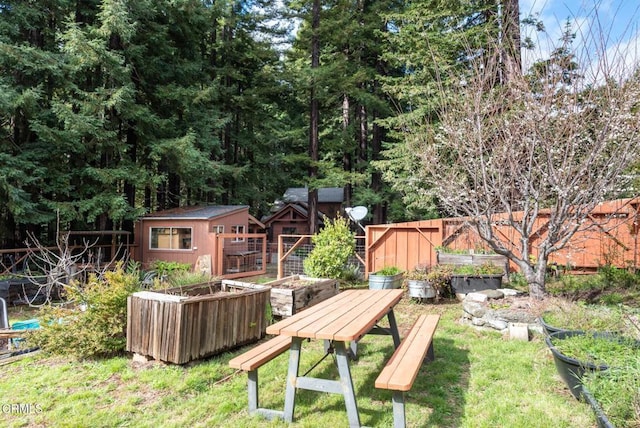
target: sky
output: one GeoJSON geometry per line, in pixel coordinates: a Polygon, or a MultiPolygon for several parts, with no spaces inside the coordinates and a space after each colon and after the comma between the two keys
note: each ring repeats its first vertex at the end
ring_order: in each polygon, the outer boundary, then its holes
{"type": "Polygon", "coordinates": [[[525,68],[537,59],[548,58],[549,53],[558,45],[568,18],[572,25],[572,30],[577,34],[573,44],[582,67],[591,79],[600,80],[606,69],[619,77],[628,76],[634,66],[640,63],[640,0],[520,0],[520,18],[535,15],[544,23],[545,33],[536,33],[523,27],[523,35],[527,33],[533,37],[537,47],[531,52],[523,51],[523,62],[525,68]]]}

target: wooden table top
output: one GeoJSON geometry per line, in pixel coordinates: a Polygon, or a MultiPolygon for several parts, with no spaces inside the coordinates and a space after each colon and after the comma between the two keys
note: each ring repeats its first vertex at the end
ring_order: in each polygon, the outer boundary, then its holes
{"type": "Polygon", "coordinates": [[[403,295],[403,289],[375,290],[350,290],[344,291],[316,305],[310,307],[292,316],[267,327],[266,331],[268,334],[307,338],[346,341],[358,340],[364,335],[400,301],[403,295]]]}

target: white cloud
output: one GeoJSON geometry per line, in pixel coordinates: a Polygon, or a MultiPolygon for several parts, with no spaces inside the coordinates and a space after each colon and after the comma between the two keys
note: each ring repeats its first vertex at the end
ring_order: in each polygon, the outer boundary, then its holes
{"type": "Polygon", "coordinates": [[[567,19],[570,21],[572,30],[576,35],[573,47],[583,72],[590,81],[600,81],[604,75],[626,76],[640,64],[640,34],[639,30],[640,14],[640,6],[635,1],[623,0],[521,0],[520,5],[521,18],[537,14],[544,24],[546,32],[538,33],[527,27],[523,27],[523,37],[530,36],[537,45],[533,51],[523,50],[523,67],[525,72],[535,61],[548,58],[554,48],[559,47],[567,19]]]}

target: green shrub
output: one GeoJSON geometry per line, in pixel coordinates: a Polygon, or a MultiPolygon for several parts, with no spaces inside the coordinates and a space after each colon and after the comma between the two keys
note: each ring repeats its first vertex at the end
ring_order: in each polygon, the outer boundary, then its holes
{"type": "Polygon", "coordinates": [[[599,267],[598,272],[602,282],[603,287],[617,287],[627,289],[637,287],[640,282],[640,276],[626,269],[618,268],[610,265],[607,265],[599,267]]]}
{"type": "Polygon", "coordinates": [[[332,221],[330,220],[320,232],[312,237],[314,247],[310,254],[303,262],[304,270],[307,275],[314,277],[331,278],[338,279],[342,274],[349,259],[355,252],[356,241],[354,233],[349,228],[348,220],[340,216],[332,221]]]}
{"type": "Polygon", "coordinates": [[[453,292],[451,284],[451,277],[453,273],[453,266],[449,265],[442,265],[438,264],[433,266],[427,275],[427,279],[436,290],[438,297],[447,298],[453,296],[453,292]]]}
{"type": "Polygon", "coordinates": [[[403,272],[402,271],[402,270],[395,266],[386,266],[381,269],[377,271],[374,273],[375,275],[390,276],[396,275],[403,272]]]}
{"type": "Polygon", "coordinates": [[[454,266],[453,271],[455,275],[489,275],[504,274],[504,269],[490,262],[486,262],[481,265],[458,265],[454,266]]]}
{"type": "Polygon", "coordinates": [[[125,272],[120,264],[115,270],[106,272],[103,279],[91,274],[86,285],[72,284],[65,288],[65,298],[74,303],[73,308],[49,305],[43,307],[38,316],[41,327],[30,335],[29,342],[39,347],[47,353],[62,355],[70,355],[80,359],[94,357],[113,355],[123,351],[126,344],[127,296],[140,289],[139,274],[129,271],[125,272]]]}
{"type": "Polygon", "coordinates": [[[189,272],[192,266],[188,263],[183,263],[172,261],[155,260],[151,264],[151,269],[156,270],[158,277],[170,276],[179,272],[189,272]]]}
{"type": "Polygon", "coordinates": [[[169,276],[167,280],[169,287],[178,287],[209,282],[212,280],[212,276],[208,274],[200,272],[178,271],[169,276]]]}

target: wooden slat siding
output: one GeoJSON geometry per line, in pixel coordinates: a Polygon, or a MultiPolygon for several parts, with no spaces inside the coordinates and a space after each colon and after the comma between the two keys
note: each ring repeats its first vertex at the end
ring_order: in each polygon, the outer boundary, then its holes
{"type": "MultiPolygon", "coordinates": [[[[355,319],[352,311],[347,311],[332,323],[328,325],[317,333],[316,338],[323,339],[344,340],[344,341],[362,337],[367,332],[382,318],[387,314],[390,309],[394,306],[396,302],[390,305],[383,302],[381,303],[375,299],[375,294],[371,299],[362,302],[359,306],[368,307],[364,314],[368,314],[364,317],[373,319],[370,323],[354,326],[350,325],[348,329],[337,330],[335,326],[341,324],[348,319],[355,319]],[[368,313],[373,315],[370,318],[368,313]]],[[[401,293],[397,300],[402,297],[401,293]]]]}
{"type": "MultiPolygon", "coordinates": [[[[269,296],[269,287],[252,291],[244,292],[235,296],[194,296],[178,301],[170,301],[160,298],[156,300],[152,296],[132,296],[128,303],[127,350],[161,360],[179,364],[220,352],[261,339],[264,335],[265,322],[264,312],[269,296]]],[[[236,287],[229,291],[235,292],[241,287],[236,287]]],[[[198,290],[184,290],[194,292],[198,290]]]]}
{"type": "Polygon", "coordinates": [[[402,342],[376,380],[375,385],[376,388],[403,391],[409,391],[411,388],[421,366],[428,349],[431,342],[440,317],[441,316],[432,314],[430,315],[421,315],[411,329],[408,335],[402,342]]]}
{"type": "Polygon", "coordinates": [[[366,293],[366,290],[358,290],[342,293],[342,298],[333,302],[328,305],[317,308],[312,316],[300,321],[294,323],[282,329],[281,332],[289,335],[293,335],[310,338],[315,338],[315,331],[317,327],[311,329],[311,333],[303,333],[307,328],[313,325],[319,319],[329,313],[334,314],[338,317],[348,311],[351,298],[355,293],[359,294],[366,293]]]}
{"type": "Polygon", "coordinates": [[[280,354],[286,351],[290,346],[292,338],[287,336],[277,336],[269,340],[230,360],[228,365],[233,368],[245,371],[252,371],[260,367],[280,354]]]}

